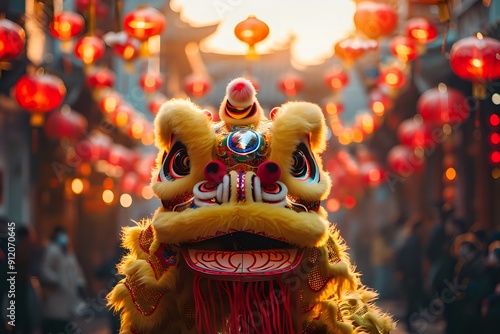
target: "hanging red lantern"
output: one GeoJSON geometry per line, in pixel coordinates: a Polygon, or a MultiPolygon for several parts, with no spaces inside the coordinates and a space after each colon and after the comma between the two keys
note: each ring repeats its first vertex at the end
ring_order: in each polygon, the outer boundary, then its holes
{"type": "Polygon", "coordinates": [[[279,78],[277,84],[277,88],[282,92],[288,97],[293,97],[297,95],[303,88],[303,79],[299,76],[295,74],[291,73],[289,73],[279,78]]]}
{"type": "Polygon", "coordinates": [[[14,97],[20,106],[32,113],[31,120],[31,124],[34,126],[41,126],[43,123],[43,117],[41,114],[46,113],[60,106],[66,95],[66,87],[61,79],[53,75],[47,74],[40,75],[25,75],[20,78],[16,84],[14,90],[14,97]]]}
{"type": "Polygon", "coordinates": [[[334,54],[348,64],[352,63],[357,59],[362,56],[367,52],[377,50],[378,46],[378,41],[371,39],[363,39],[356,37],[352,37],[340,41],[335,44],[334,49],[334,54]]]}
{"type": "Polygon", "coordinates": [[[184,81],[184,90],[190,95],[196,98],[200,98],[206,95],[210,91],[211,87],[211,82],[206,76],[202,75],[193,74],[186,77],[184,81]]]}
{"type": "Polygon", "coordinates": [[[111,47],[114,53],[122,58],[126,61],[131,61],[136,58],[139,54],[141,44],[139,40],[135,38],[128,35],[125,31],[122,31],[117,33],[111,32],[105,34],[103,38],[107,45],[111,47]]]}
{"type": "Polygon", "coordinates": [[[453,71],[461,78],[474,82],[473,93],[474,97],[483,99],[486,98],[486,88],[484,84],[487,81],[492,81],[500,78],[500,63],[499,59],[500,49],[500,41],[478,34],[477,36],[464,38],[453,44],[450,53],[450,64],[453,71]]]}
{"type": "Polygon", "coordinates": [[[86,65],[94,64],[93,63],[104,55],[105,51],[105,45],[102,39],[98,37],[94,36],[86,36],[81,39],[75,44],[74,53],[76,57],[82,61],[86,65]]]}
{"type": "Polygon", "coordinates": [[[133,193],[139,184],[140,181],[138,175],[134,172],[130,171],[125,174],[120,180],[119,186],[122,192],[127,193],[133,193]]]}
{"type": "Polygon", "coordinates": [[[368,105],[375,115],[380,117],[384,115],[386,111],[392,107],[392,102],[388,95],[379,88],[375,88],[370,91],[368,95],[368,105]]]}
{"type": "Polygon", "coordinates": [[[328,71],[325,77],[325,83],[328,87],[334,91],[339,90],[345,87],[349,82],[349,78],[347,74],[344,69],[340,66],[335,66],[335,67],[328,71]]]}
{"type": "Polygon", "coordinates": [[[388,67],[381,71],[379,78],[379,84],[384,85],[391,89],[396,89],[400,88],[405,85],[406,81],[405,73],[397,66],[393,65],[388,67]]]}
{"type": "Polygon", "coordinates": [[[332,115],[337,115],[341,114],[344,110],[345,108],[343,103],[335,101],[327,101],[325,104],[325,110],[327,114],[332,115]]]}
{"type": "Polygon", "coordinates": [[[469,106],[466,98],[460,91],[447,87],[443,84],[439,84],[438,88],[429,89],[421,95],[417,103],[417,109],[426,125],[430,127],[438,126],[442,126],[445,124],[461,124],[469,115],[469,106]]]}
{"type": "Polygon", "coordinates": [[[24,49],[25,41],[25,31],[17,24],[9,20],[0,17],[0,62],[9,61],[19,56],[24,49]]]}
{"type": "Polygon", "coordinates": [[[125,173],[126,172],[132,169],[134,160],[134,156],[130,150],[124,146],[117,144],[112,144],[110,148],[108,160],[109,164],[116,167],[121,167],[125,173]]]}
{"type": "Polygon", "coordinates": [[[164,83],[163,77],[158,73],[150,72],[141,75],[139,79],[139,84],[142,89],[147,93],[151,93],[156,91],[162,87],[164,83]]]}
{"type": "Polygon", "coordinates": [[[398,16],[395,10],[387,4],[368,1],[364,1],[357,4],[356,11],[354,15],[354,21],[356,28],[370,38],[377,39],[383,36],[390,35],[396,27],[398,22],[398,16]]]}
{"type": "Polygon", "coordinates": [[[404,36],[396,36],[391,40],[390,45],[390,50],[393,55],[403,62],[407,62],[411,61],[415,59],[417,55],[417,47],[414,41],[408,37],[404,36]]]}
{"type": "Polygon", "coordinates": [[[416,17],[418,18],[412,18],[407,22],[406,27],[407,34],[409,38],[422,45],[424,45],[434,40],[437,36],[437,27],[426,19],[416,17]]]}
{"type": "Polygon", "coordinates": [[[76,154],[80,157],[86,161],[94,162],[100,160],[107,160],[112,142],[110,137],[99,132],[94,132],[89,136],[77,144],[76,150],[76,154]]]}
{"type": "Polygon", "coordinates": [[[100,110],[105,113],[108,114],[113,113],[120,106],[122,102],[122,98],[120,94],[118,92],[114,91],[109,91],[111,92],[106,92],[104,96],[102,98],[99,103],[100,110]]]}
{"type": "Polygon", "coordinates": [[[362,180],[365,185],[371,187],[375,187],[381,184],[381,183],[385,178],[385,172],[381,166],[377,163],[373,161],[369,161],[364,163],[360,164],[359,168],[359,172],[362,180]]]}
{"type": "Polygon", "coordinates": [[[104,17],[108,17],[109,15],[109,9],[107,5],[101,1],[97,0],[76,0],[76,7],[79,12],[83,13],[87,13],[91,2],[92,1],[95,7],[95,10],[96,16],[101,18],[104,17]]]}
{"type": "Polygon", "coordinates": [[[395,145],[388,153],[387,158],[387,162],[390,169],[400,176],[404,177],[408,177],[412,175],[417,172],[420,172],[423,168],[424,163],[424,159],[417,156],[412,148],[402,145],[395,145]]]}
{"type": "Polygon", "coordinates": [[[364,137],[364,136],[372,134],[379,126],[379,120],[372,115],[371,113],[364,111],[365,112],[361,112],[356,115],[354,125],[355,123],[354,130],[359,129],[361,132],[361,140],[358,139],[357,141],[361,141],[364,137]]]}
{"type": "Polygon", "coordinates": [[[255,49],[255,45],[260,42],[264,40],[268,35],[270,31],[268,25],[254,16],[250,15],[243,21],[237,24],[234,30],[234,33],[237,38],[248,45],[247,59],[254,60],[258,59],[257,53],[255,49]]]}
{"type": "Polygon", "coordinates": [[[146,5],[140,5],[134,11],[127,13],[123,20],[124,30],[129,36],[136,38],[141,41],[145,41],[151,37],[162,33],[166,26],[166,20],[165,15],[153,7],[146,5]]]}
{"type": "Polygon", "coordinates": [[[146,133],[151,129],[151,125],[144,119],[141,117],[138,118],[133,120],[128,124],[127,129],[127,134],[132,138],[138,140],[140,140],[143,136],[146,133]]]}
{"type": "Polygon", "coordinates": [[[84,116],[68,108],[63,107],[59,110],[50,113],[44,127],[45,132],[49,138],[59,140],[63,138],[67,138],[75,140],[79,139],[84,133],[88,125],[87,121],[84,116]]]}
{"type": "Polygon", "coordinates": [[[425,125],[422,121],[417,120],[413,118],[405,120],[399,125],[397,132],[398,137],[401,144],[408,146],[412,148],[422,147],[427,148],[432,147],[434,143],[430,130],[425,125]]]}
{"type": "Polygon", "coordinates": [[[121,128],[125,127],[130,124],[130,123],[133,119],[136,112],[133,107],[125,103],[122,103],[112,112],[108,114],[109,119],[112,124],[116,126],[121,128]]]}
{"type": "Polygon", "coordinates": [[[155,116],[158,112],[161,106],[168,100],[167,96],[161,93],[154,93],[149,100],[148,108],[150,112],[155,116]]]}
{"type": "Polygon", "coordinates": [[[91,89],[97,89],[110,88],[115,85],[115,76],[114,72],[107,68],[98,68],[93,70],[91,74],[87,76],[86,82],[87,86],[91,89]]]}
{"type": "Polygon", "coordinates": [[[53,37],[60,40],[65,41],[69,40],[77,36],[83,31],[85,24],[84,18],[80,14],[68,11],[64,11],[54,15],[54,17],[50,24],[50,32],[53,37]]]}

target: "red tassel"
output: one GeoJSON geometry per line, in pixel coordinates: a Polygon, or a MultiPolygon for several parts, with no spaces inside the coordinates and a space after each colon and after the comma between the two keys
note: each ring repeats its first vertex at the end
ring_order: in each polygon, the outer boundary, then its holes
{"type": "Polygon", "coordinates": [[[296,332],[293,320],[291,293],[290,286],[281,280],[248,282],[213,280],[196,275],[193,282],[193,293],[196,311],[196,327],[199,333],[213,334],[221,332],[225,334],[263,334],[288,333],[292,334],[296,332]]]}

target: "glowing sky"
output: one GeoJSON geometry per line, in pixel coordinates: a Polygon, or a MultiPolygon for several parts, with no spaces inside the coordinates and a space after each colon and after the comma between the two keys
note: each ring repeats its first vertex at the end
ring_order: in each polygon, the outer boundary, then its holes
{"type": "Polygon", "coordinates": [[[348,0],[202,0],[172,0],[170,5],[173,10],[181,13],[181,19],[196,27],[219,24],[217,31],[201,42],[201,49],[205,52],[211,52],[227,54],[245,54],[247,50],[247,45],[238,40],[233,33],[235,25],[250,15],[254,15],[269,25],[270,33],[266,40],[256,45],[257,51],[261,54],[285,48],[292,35],[295,39],[291,49],[293,63],[298,66],[304,66],[318,64],[332,56],[334,43],[354,31],[353,17],[355,10],[355,2],[348,0]]]}

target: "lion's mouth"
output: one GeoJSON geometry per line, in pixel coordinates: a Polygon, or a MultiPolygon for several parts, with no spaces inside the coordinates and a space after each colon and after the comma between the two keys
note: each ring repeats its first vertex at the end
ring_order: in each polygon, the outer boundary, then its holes
{"type": "Polygon", "coordinates": [[[234,232],[193,243],[186,243],[181,245],[184,258],[191,269],[215,279],[228,280],[241,280],[270,279],[277,275],[293,270],[300,262],[303,251],[286,242],[247,232],[234,232]]]}

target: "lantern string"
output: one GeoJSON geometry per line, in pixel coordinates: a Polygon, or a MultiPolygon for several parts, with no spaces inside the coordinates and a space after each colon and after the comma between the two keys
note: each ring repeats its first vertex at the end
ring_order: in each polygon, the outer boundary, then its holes
{"type": "Polygon", "coordinates": [[[122,5],[122,0],[115,0],[115,31],[120,31],[121,29],[121,23],[122,5]]]}
{"type": "Polygon", "coordinates": [[[446,53],[447,35],[448,36],[450,22],[449,21],[444,25],[443,39],[441,47],[441,53],[444,54],[446,53]]]}
{"type": "Polygon", "coordinates": [[[88,36],[90,36],[94,35],[96,18],[96,5],[95,1],[91,0],[89,1],[88,12],[88,23],[89,21],[88,28],[88,36]]]}

